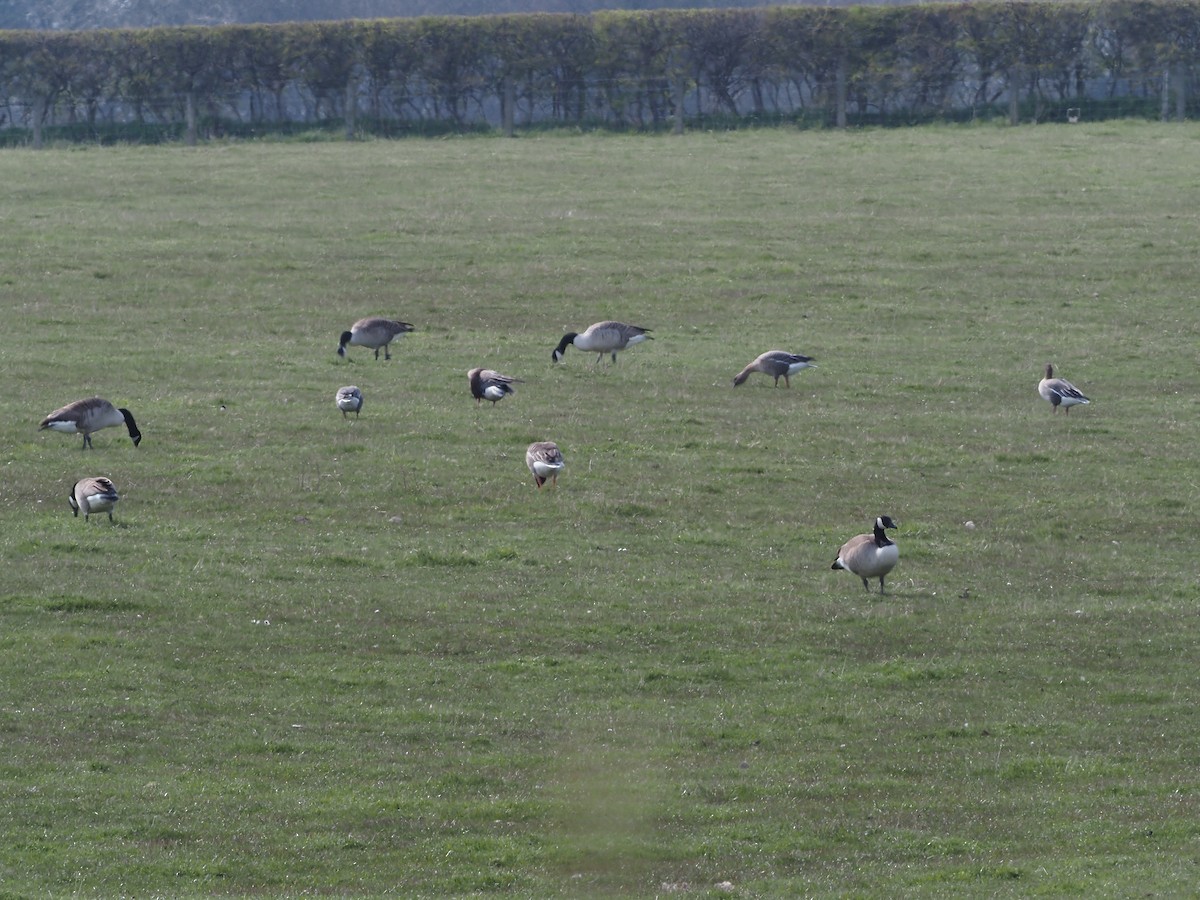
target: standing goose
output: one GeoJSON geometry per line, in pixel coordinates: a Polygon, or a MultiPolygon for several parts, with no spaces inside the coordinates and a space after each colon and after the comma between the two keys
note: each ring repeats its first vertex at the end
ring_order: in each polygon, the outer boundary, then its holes
{"type": "Polygon", "coordinates": [[[476,367],[468,371],[469,386],[472,395],[479,405],[483,399],[491,400],[493,406],[504,397],[515,393],[514,383],[521,383],[521,379],[514,378],[489,369],[476,367]]]}
{"type": "Polygon", "coordinates": [[[790,376],[807,368],[816,366],[811,357],[780,350],[770,350],[760,355],[735,376],[733,382],[735,387],[745,382],[752,372],[759,372],[773,377],[777,388],[779,378],[784,377],[786,386],[790,388],[790,376]]]}
{"type": "Polygon", "coordinates": [[[363,405],[363,395],[360,389],[355,385],[340,387],[337,392],[335,401],[337,406],[343,413],[345,419],[349,411],[354,411],[357,419],[363,405]]]}
{"type": "Polygon", "coordinates": [[[86,477],[76,482],[68,499],[76,518],[82,509],[87,522],[91,512],[107,512],[109,520],[113,521],[112,510],[119,497],[112,481],[106,477],[86,477]]]}
{"type": "Polygon", "coordinates": [[[884,578],[894,567],[898,560],[898,546],[886,536],[885,529],[898,527],[889,516],[884,515],[876,518],[873,533],[857,535],[841,546],[837,559],[830,568],[834,570],[848,570],[861,578],[865,589],[869,592],[868,578],[878,577],[880,582],[880,593],[885,594],[884,578]]]}
{"type": "Polygon", "coordinates": [[[549,479],[556,488],[557,475],[565,466],[565,460],[557,444],[549,441],[533,442],[528,448],[526,454],[526,463],[534,479],[536,487],[540,488],[549,479]]]}
{"type": "Polygon", "coordinates": [[[581,351],[598,352],[596,363],[597,365],[606,353],[610,353],[615,365],[617,352],[625,349],[629,346],[650,339],[647,329],[614,321],[605,321],[592,324],[582,333],[570,332],[564,335],[552,354],[552,361],[561,362],[568,346],[572,344],[581,351]]]}
{"type": "Polygon", "coordinates": [[[1071,383],[1061,378],[1054,377],[1052,364],[1047,364],[1045,377],[1039,382],[1038,391],[1041,397],[1052,404],[1052,411],[1056,413],[1059,406],[1064,407],[1064,415],[1068,414],[1071,407],[1075,405],[1087,404],[1091,401],[1086,397],[1071,383]]]}
{"type": "Polygon", "coordinates": [[[357,345],[374,349],[376,361],[381,347],[384,351],[386,360],[391,358],[388,346],[397,336],[414,331],[414,327],[409,323],[377,317],[367,317],[354,323],[349,331],[345,331],[341,334],[338,351],[339,356],[346,357],[346,345],[357,345]]]}
{"type": "Polygon", "coordinates": [[[48,429],[66,433],[83,435],[83,450],[92,446],[91,433],[107,427],[114,427],[124,424],[135,447],[139,445],[142,436],[130,411],[124,408],[117,408],[110,402],[98,397],[94,397],[73,402],[51,413],[42,420],[38,430],[48,429]]]}

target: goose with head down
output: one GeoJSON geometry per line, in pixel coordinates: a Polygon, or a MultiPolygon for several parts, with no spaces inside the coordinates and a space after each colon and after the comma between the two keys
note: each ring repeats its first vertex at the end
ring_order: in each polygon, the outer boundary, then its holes
{"type": "Polygon", "coordinates": [[[507,396],[515,394],[514,384],[521,383],[521,379],[505,375],[493,370],[480,367],[476,367],[467,372],[470,391],[479,405],[485,399],[490,401],[494,405],[507,396]]]}
{"type": "Polygon", "coordinates": [[[541,488],[546,481],[550,480],[555,487],[557,476],[565,466],[565,460],[557,444],[550,441],[533,442],[528,448],[526,454],[526,460],[527,466],[533,476],[536,487],[541,488]]]}
{"type": "Polygon", "coordinates": [[[357,386],[351,385],[339,388],[335,396],[335,404],[343,413],[343,418],[347,417],[348,412],[353,411],[358,419],[363,403],[363,393],[357,386]]]}
{"type": "Polygon", "coordinates": [[[405,322],[378,317],[367,317],[355,322],[350,329],[341,334],[337,354],[348,359],[346,351],[348,346],[361,346],[374,349],[376,361],[379,357],[379,349],[383,349],[386,360],[390,360],[389,344],[397,337],[415,331],[414,326],[405,322]]]}
{"type": "Polygon", "coordinates": [[[106,477],[99,476],[83,478],[77,481],[67,498],[76,518],[81,510],[87,522],[91,512],[107,512],[109,520],[113,521],[112,510],[119,497],[112,481],[106,477]]]}
{"type": "Polygon", "coordinates": [[[75,401],[47,415],[40,423],[39,430],[50,430],[72,434],[83,434],[83,450],[92,447],[91,434],[104,428],[125,425],[135,448],[140,444],[142,436],[131,412],[125,408],[118,408],[105,399],[95,397],[75,401]]]}
{"type": "Polygon", "coordinates": [[[557,346],[552,352],[552,360],[559,363],[563,360],[567,347],[572,345],[581,350],[598,354],[595,366],[607,354],[611,354],[612,362],[616,362],[617,353],[635,344],[652,339],[648,333],[649,329],[614,321],[603,321],[592,324],[582,333],[569,332],[564,335],[557,346]]]}
{"type": "Polygon", "coordinates": [[[815,368],[816,364],[811,357],[780,350],[770,350],[757,357],[735,376],[733,382],[735,387],[744,383],[753,372],[759,372],[773,377],[776,388],[780,377],[784,378],[786,386],[790,388],[790,376],[799,372],[806,368],[815,368]]]}

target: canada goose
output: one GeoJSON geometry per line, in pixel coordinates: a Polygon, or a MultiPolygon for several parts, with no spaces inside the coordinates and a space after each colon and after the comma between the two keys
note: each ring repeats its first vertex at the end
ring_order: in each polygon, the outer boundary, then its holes
{"type": "Polygon", "coordinates": [[[629,346],[652,338],[646,333],[649,329],[613,321],[605,321],[592,324],[582,333],[571,332],[564,335],[552,354],[552,361],[561,362],[568,346],[572,344],[581,351],[598,352],[597,365],[606,353],[611,353],[612,360],[615,365],[617,352],[625,349],[629,346]]]}
{"type": "Polygon", "coordinates": [[[107,512],[111,522],[113,518],[112,510],[119,497],[112,481],[106,477],[86,477],[76,482],[68,499],[76,518],[82,509],[87,522],[91,512],[107,512]]]}
{"type": "Polygon", "coordinates": [[[733,380],[734,386],[738,386],[745,382],[752,372],[759,372],[773,377],[777,388],[779,378],[784,377],[786,386],[790,387],[790,375],[795,374],[803,369],[816,366],[811,357],[780,350],[771,350],[760,355],[743,369],[733,380]]]}
{"type": "Polygon", "coordinates": [[[521,379],[510,377],[489,369],[476,367],[467,372],[471,394],[476,399],[478,405],[484,399],[490,400],[493,405],[504,397],[515,393],[514,383],[521,383],[521,379]]]}
{"type": "Polygon", "coordinates": [[[355,385],[340,387],[336,394],[336,405],[343,413],[345,419],[349,411],[354,411],[357,419],[363,404],[363,395],[360,389],[355,385]]]}
{"type": "Polygon", "coordinates": [[[556,443],[548,441],[532,443],[528,448],[526,454],[526,463],[534,478],[535,486],[539,488],[549,479],[556,486],[557,475],[566,465],[562,454],[556,443]]]}
{"type": "Polygon", "coordinates": [[[880,582],[880,594],[885,593],[884,578],[894,567],[898,560],[898,546],[886,536],[885,529],[898,527],[889,516],[884,515],[876,518],[873,533],[857,535],[841,546],[837,559],[830,568],[848,570],[861,578],[865,589],[869,591],[868,579],[878,577],[880,582]]]}
{"type": "Polygon", "coordinates": [[[51,413],[42,420],[38,430],[48,429],[66,433],[83,435],[83,450],[92,446],[91,433],[104,428],[125,424],[135,447],[139,445],[142,436],[136,425],[134,418],[128,409],[115,407],[109,401],[96,397],[73,402],[51,413]]]}
{"type": "Polygon", "coordinates": [[[1071,383],[1061,378],[1054,377],[1052,364],[1047,364],[1045,377],[1039,382],[1038,391],[1041,397],[1052,404],[1052,411],[1056,413],[1060,404],[1064,409],[1064,414],[1068,414],[1072,405],[1087,404],[1091,401],[1086,397],[1071,383]]]}
{"type": "Polygon", "coordinates": [[[349,331],[345,331],[341,334],[338,351],[339,356],[346,357],[346,345],[357,345],[375,349],[375,360],[377,360],[380,348],[384,349],[385,359],[390,359],[389,343],[398,336],[415,330],[411,324],[379,317],[368,317],[355,322],[349,331]]]}

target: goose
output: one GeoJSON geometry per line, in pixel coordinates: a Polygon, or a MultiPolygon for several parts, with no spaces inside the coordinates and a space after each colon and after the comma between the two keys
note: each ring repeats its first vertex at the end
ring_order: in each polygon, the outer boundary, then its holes
{"type": "Polygon", "coordinates": [[[557,444],[549,441],[534,442],[527,448],[526,457],[526,463],[533,476],[536,487],[540,488],[549,479],[556,488],[557,475],[565,466],[565,462],[562,454],[557,444]]]}
{"type": "Polygon", "coordinates": [[[885,594],[884,578],[894,567],[898,560],[898,546],[886,536],[885,529],[898,527],[889,516],[884,515],[876,518],[873,533],[857,535],[841,546],[837,559],[830,568],[834,570],[848,570],[861,578],[865,589],[869,592],[868,578],[879,577],[880,593],[885,594]]]}
{"type": "Polygon", "coordinates": [[[810,357],[779,350],[770,350],[760,355],[735,376],[733,382],[735,387],[745,382],[751,373],[758,372],[774,377],[776,388],[780,377],[784,377],[786,386],[790,387],[790,376],[807,368],[817,366],[810,357]]]}
{"type": "Polygon", "coordinates": [[[125,408],[117,408],[110,402],[98,397],[94,397],[73,402],[47,415],[40,423],[39,430],[48,429],[66,433],[83,435],[83,450],[92,446],[91,433],[104,428],[125,425],[136,448],[140,443],[142,436],[130,411],[125,408]]]}
{"type": "Polygon", "coordinates": [[[337,406],[343,413],[345,419],[349,411],[354,411],[357,419],[363,404],[363,394],[357,386],[343,386],[337,390],[335,401],[337,406]]]}
{"type": "Polygon", "coordinates": [[[515,393],[514,383],[521,383],[521,379],[514,378],[489,369],[476,367],[467,372],[471,394],[476,400],[479,405],[483,399],[491,400],[493,406],[504,397],[515,393]]]}
{"type": "Polygon", "coordinates": [[[599,363],[606,353],[610,353],[615,365],[617,352],[625,349],[629,346],[652,338],[647,333],[649,329],[613,321],[603,321],[592,324],[582,333],[570,332],[564,335],[552,354],[552,361],[561,362],[568,346],[572,344],[581,351],[597,352],[598,356],[595,364],[599,363]]]}
{"type": "Polygon", "coordinates": [[[346,345],[357,345],[374,349],[376,361],[381,347],[384,351],[386,360],[390,360],[389,344],[396,337],[416,330],[410,323],[376,317],[367,317],[354,323],[349,331],[345,331],[341,334],[338,351],[339,356],[346,357],[346,345]]]}
{"type": "Polygon", "coordinates": [[[1064,414],[1068,414],[1071,407],[1075,405],[1087,404],[1091,401],[1086,397],[1071,383],[1061,378],[1054,377],[1053,366],[1047,363],[1045,377],[1039,382],[1038,391],[1041,397],[1052,404],[1052,411],[1056,413],[1060,404],[1064,409],[1064,414]]]}
{"type": "Polygon", "coordinates": [[[107,512],[109,520],[113,521],[112,510],[119,497],[112,481],[106,477],[86,477],[76,482],[68,500],[76,518],[82,509],[87,522],[91,512],[107,512]]]}

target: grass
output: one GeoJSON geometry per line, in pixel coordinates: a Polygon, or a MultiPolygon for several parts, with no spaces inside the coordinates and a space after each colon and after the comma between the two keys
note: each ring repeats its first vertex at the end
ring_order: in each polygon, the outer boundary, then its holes
{"type": "Polygon", "coordinates": [[[1200,629],[1195,551],[1198,368],[1194,248],[1198,126],[1114,123],[1041,128],[948,127],[844,133],[768,131],[664,137],[546,135],[531,139],[93,148],[0,154],[6,248],[0,288],[9,323],[0,339],[3,598],[0,889],[8,896],[369,895],[1110,896],[1186,893],[1196,884],[1200,629]],[[884,598],[829,566],[840,543],[884,511],[898,519],[901,559],[884,598]],[[136,451],[119,429],[98,433],[93,452],[35,426],[54,407],[96,393],[134,410],[145,437],[136,451]],[[653,328],[654,338],[600,369],[575,349],[556,367],[549,355],[561,334],[609,316],[653,328]],[[339,331],[366,314],[392,314],[418,326],[384,363],[357,349],[349,365],[334,355],[339,331]],[[818,358],[786,391],[758,375],[735,391],[731,377],[759,351],[778,346],[818,358]],[[113,524],[70,517],[67,490],[83,474],[108,474],[122,492],[113,524]],[[535,491],[522,462],[526,444],[557,439],[569,463],[556,491],[535,491]],[[491,409],[471,403],[464,372],[479,364],[525,378],[516,396],[491,409]],[[1034,389],[1048,360],[1095,402],[1055,417],[1034,389]],[[361,421],[342,420],[332,395],[352,382],[367,396],[361,421]]]}

